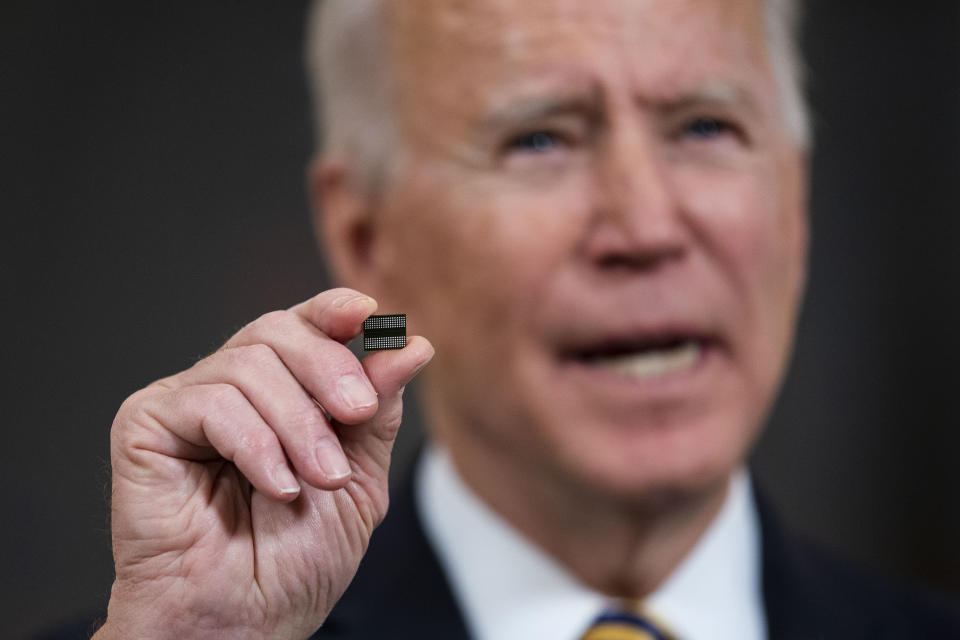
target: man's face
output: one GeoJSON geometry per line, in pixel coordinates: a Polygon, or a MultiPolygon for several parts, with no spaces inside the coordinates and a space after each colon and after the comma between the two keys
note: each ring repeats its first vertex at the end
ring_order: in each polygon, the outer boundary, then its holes
{"type": "Polygon", "coordinates": [[[775,392],[789,352],[804,275],[805,230],[802,157],[783,126],[776,82],[769,67],[760,0],[418,0],[392,4],[393,51],[398,94],[400,147],[396,170],[380,200],[371,248],[382,306],[409,313],[411,330],[430,337],[438,353],[427,373],[427,409],[439,437],[461,448],[454,456],[522,465],[524,469],[616,495],[635,496],[654,490],[695,489],[723,480],[746,454],[775,392]]]}

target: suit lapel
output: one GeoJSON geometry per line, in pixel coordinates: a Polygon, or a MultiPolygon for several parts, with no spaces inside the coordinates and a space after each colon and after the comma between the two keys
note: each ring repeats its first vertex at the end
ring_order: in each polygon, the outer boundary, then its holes
{"type": "Polygon", "coordinates": [[[883,606],[887,602],[895,606],[896,600],[883,597],[873,581],[853,571],[812,545],[791,537],[784,529],[764,497],[756,495],[762,534],[762,580],[769,637],[773,640],[843,640],[915,637],[908,633],[901,636],[893,629],[902,629],[893,609],[883,606]],[[890,624],[882,623],[885,618],[890,624]]]}

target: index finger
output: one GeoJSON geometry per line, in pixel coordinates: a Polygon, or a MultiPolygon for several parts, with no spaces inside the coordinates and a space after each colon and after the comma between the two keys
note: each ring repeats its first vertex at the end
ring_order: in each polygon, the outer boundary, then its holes
{"type": "Polygon", "coordinates": [[[305,319],[327,336],[340,342],[346,342],[359,335],[363,321],[377,310],[377,303],[373,298],[352,289],[341,287],[325,291],[288,309],[305,319]]]}

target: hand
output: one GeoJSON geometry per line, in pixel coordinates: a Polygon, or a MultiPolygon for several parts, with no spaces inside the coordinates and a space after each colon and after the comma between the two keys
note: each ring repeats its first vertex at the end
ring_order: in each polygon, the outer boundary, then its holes
{"type": "Polygon", "coordinates": [[[117,571],[106,622],[96,638],[304,638],[318,628],[353,577],[373,531],[385,515],[388,503],[387,478],[392,446],[401,420],[403,388],[432,357],[434,348],[422,337],[413,337],[403,350],[375,352],[360,363],[343,344],[359,333],[363,319],[376,310],[375,301],[354,291],[336,288],[291,309],[267,314],[238,332],[220,350],[185,371],[152,384],[129,397],[120,409],[111,431],[113,547],[117,571]]]}

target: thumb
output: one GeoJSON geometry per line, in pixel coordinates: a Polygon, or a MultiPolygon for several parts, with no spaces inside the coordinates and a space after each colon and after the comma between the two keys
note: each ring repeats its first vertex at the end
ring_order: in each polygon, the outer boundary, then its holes
{"type": "Polygon", "coordinates": [[[379,351],[371,354],[363,360],[363,368],[378,395],[379,407],[374,417],[363,423],[352,425],[338,425],[338,431],[342,444],[357,453],[357,448],[372,456],[379,465],[385,467],[389,464],[389,455],[402,418],[402,396],[404,388],[431,360],[435,352],[429,341],[420,336],[412,336],[403,349],[392,351],[379,351]]]}

